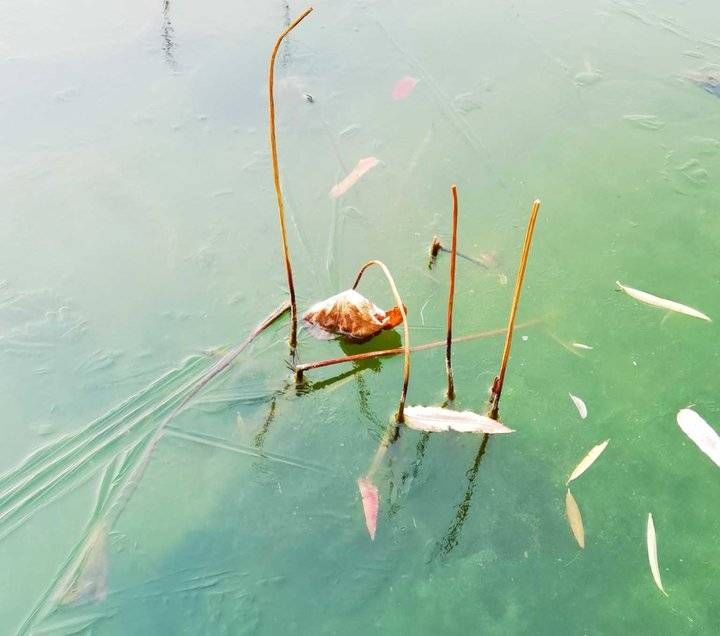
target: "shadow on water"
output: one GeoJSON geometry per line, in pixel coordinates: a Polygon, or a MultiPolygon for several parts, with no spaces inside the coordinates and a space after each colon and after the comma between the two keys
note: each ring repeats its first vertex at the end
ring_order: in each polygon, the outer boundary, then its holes
{"type": "Polygon", "coordinates": [[[162,51],[166,62],[173,70],[177,70],[177,63],[174,57],[174,50],[176,46],[174,39],[174,30],[170,16],[170,10],[171,4],[170,0],[163,0],[163,16],[161,32],[162,46],[162,51]]]}
{"type": "MultiPolygon", "coordinates": [[[[261,449],[263,445],[277,414],[278,404],[278,399],[284,396],[293,388],[297,397],[329,389],[335,385],[337,389],[354,376],[357,383],[359,405],[362,415],[375,425],[382,426],[382,423],[372,410],[369,401],[370,391],[361,374],[362,371],[371,370],[377,373],[381,370],[382,364],[381,359],[368,359],[352,362],[352,368],[329,378],[318,381],[303,380],[299,384],[290,379],[286,380],[282,387],[273,394],[263,423],[256,435],[254,441],[256,448],[261,449]]],[[[341,349],[347,355],[399,347],[401,342],[400,335],[393,331],[384,332],[367,343],[359,344],[354,344],[343,341],[338,341],[341,349]]]]}

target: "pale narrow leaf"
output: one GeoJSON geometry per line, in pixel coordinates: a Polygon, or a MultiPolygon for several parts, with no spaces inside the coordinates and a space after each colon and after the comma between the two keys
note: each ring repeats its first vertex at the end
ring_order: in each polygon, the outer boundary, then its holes
{"type": "Polygon", "coordinates": [[[617,281],[615,282],[626,294],[639,301],[665,310],[672,311],[708,321],[712,321],[707,315],[691,307],[632,288],[624,285],[617,281]]]}
{"type": "Polygon", "coordinates": [[[661,580],[658,561],[656,534],[652,514],[649,512],[647,523],[647,546],[648,558],[651,571],[655,584],[665,596],[668,596],[667,592],[665,591],[661,580]]]}
{"type": "Polygon", "coordinates": [[[677,423],[685,434],[696,444],[699,449],[709,457],[716,465],[720,467],[720,436],[701,416],[691,409],[681,409],[677,415],[677,423]]]}
{"type": "Polygon", "coordinates": [[[356,481],[361,495],[364,514],[367,529],[371,539],[374,540],[376,532],[379,506],[379,496],[377,488],[369,479],[363,478],[356,481]]]}
{"type": "Polygon", "coordinates": [[[577,409],[581,418],[584,419],[586,418],[588,413],[586,404],[582,399],[572,394],[568,394],[577,409]]]}
{"type": "Polygon", "coordinates": [[[380,163],[376,157],[368,157],[359,160],[358,162],[351,172],[341,181],[332,188],[329,194],[330,198],[338,198],[353,186],[363,175],[380,163]]]}
{"type": "Polygon", "coordinates": [[[576,501],[568,488],[566,495],[566,513],[570,526],[572,532],[579,546],[584,549],[585,545],[584,528],[581,513],[576,501]]]}
{"type": "Polygon", "coordinates": [[[580,462],[572,472],[567,482],[568,484],[572,481],[576,479],[586,471],[596,460],[600,456],[607,446],[610,440],[608,439],[592,448],[580,462]]]}
{"type": "Polygon", "coordinates": [[[572,342],[572,346],[579,349],[588,350],[593,350],[593,347],[582,343],[576,342],[572,342]]]}
{"type": "Polygon", "coordinates": [[[444,432],[449,431],[492,434],[514,433],[514,430],[486,416],[469,411],[460,412],[439,407],[412,406],[405,409],[404,413],[405,423],[411,429],[428,432],[444,432]]]}

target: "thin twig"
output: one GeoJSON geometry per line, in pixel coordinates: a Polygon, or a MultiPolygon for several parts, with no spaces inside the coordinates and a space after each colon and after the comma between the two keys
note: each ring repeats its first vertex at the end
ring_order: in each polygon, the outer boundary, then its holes
{"type": "Polygon", "coordinates": [[[291,356],[294,358],[297,345],[297,313],[295,293],[292,270],[288,245],[284,209],[284,204],[280,182],[275,120],[274,79],[274,72],[275,60],[280,46],[286,35],[296,27],[312,10],[311,6],[292,22],[278,37],[273,48],[270,59],[268,75],[269,121],[270,146],[272,162],[274,186],[277,200],[283,255],[290,297],[291,322],[289,343],[291,356]]]}
{"type": "Polygon", "coordinates": [[[499,404],[510,354],[512,340],[513,328],[516,316],[532,239],[541,200],[537,199],[533,203],[521,254],[519,267],[516,277],[515,286],[509,316],[505,342],[502,354],[499,373],[494,379],[489,406],[489,416],[497,420],[499,404]]]}
{"type": "Polygon", "coordinates": [[[446,362],[447,384],[447,400],[454,400],[455,395],[451,355],[453,313],[455,285],[457,246],[458,204],[457,187],[453,183],[451,190],[453,202],[452,215],[452,240],[450,270],[450,277],[447,308],[446,362]]]}
{"type": "MultiPolygon", "coordinates": [[[[295,372],[301,374],[305,371],[340,364],[397,355],[404,353],[404,347],[391,349],[374,351],[311,362],[300,364],[295,367],[295,372]]],[[[453,338],[454,344],[483,338],[502,335],[506,333],[506,327],[500,328],[453,338]]],[[[446,340],[440,340],[432,342],[410,347],[410,352],[416,352],[446,346],[446,340]]],[[[515,325],[514,329],[521,329],[543,322],[539,319],[536,319],[515,325]]]]}
{"type": "Polygon", "coordinates": [[[428,269],[432,269],[433,266],[437,258],[437,256],[440,250],[443,249],[440,240],[437,236],[433,236],[433,238],[429,248],[429,256],[428,269]]]}
{"type": "Polygon", "coordinates": [[[410,338],[406,310],[389,269],[380,260],[371,260],[364,264],[359,271],[353,285],[353,290],[357,287],[365,271],[371,266],[375,265],[381,268],[386,277],[390,286],[402,318],[404,333],[403,351],[404,355],[403,378],[403,385],[398,410],[396,417],[396,422],[401,424],[404,420],[404,409],[410,377],[410,338]]]}

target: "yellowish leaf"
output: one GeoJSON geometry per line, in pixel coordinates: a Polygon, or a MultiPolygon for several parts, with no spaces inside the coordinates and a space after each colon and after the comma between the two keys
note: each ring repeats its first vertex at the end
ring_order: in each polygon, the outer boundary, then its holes
{"type": "Polygon", "coordinates": [[[581,475],[593,464],[606,448],[610,440],[608,439],[592,448],[579,463],[572,472],[567,482],[568,484],[572,481],[576,479],[581,475]]]}
{"type": "Polygon", "coordinates": [[[566,495],[566,513],[570,526],[572,532],[578,544],[581,548],[585,548],[585,542],[583,520],[577,503],[569,489],[568,488],[566,495]]]}
{"type": "Polygon", "coordinates": [[[668,596],[667,592],[665,591],[661,580],[658,561],[656,534],[652,514],[649,512],[647,523],[647,546],[648,558],[651,571],[655,584],[665,596],[668,596]]]}

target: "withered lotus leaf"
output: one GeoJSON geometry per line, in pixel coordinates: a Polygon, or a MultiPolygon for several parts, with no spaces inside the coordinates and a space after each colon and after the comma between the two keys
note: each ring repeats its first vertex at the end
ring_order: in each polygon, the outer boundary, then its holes
{"type": "Polygon", "coordinates": [[[398,307],[394,307],[385,312],[355,290],[350,289],[315,304],[303,315],[303,320],[310,333],[318,339],[328,339],[336,336],[340,336],[350,341],[359,343],[370,339],[384,330],[391,329],[402,323],[402,315],[398,307]]]}

